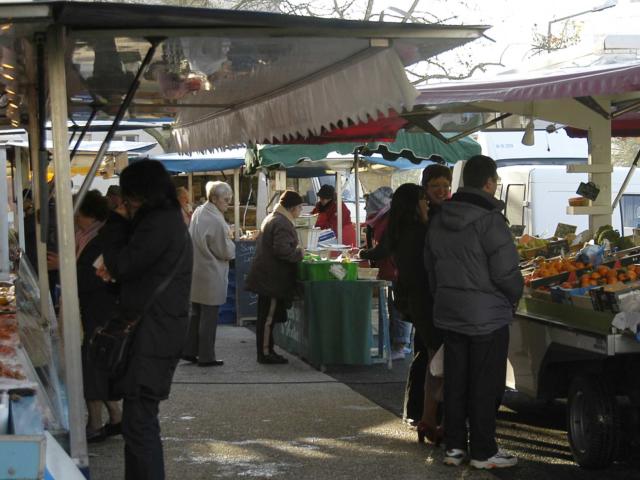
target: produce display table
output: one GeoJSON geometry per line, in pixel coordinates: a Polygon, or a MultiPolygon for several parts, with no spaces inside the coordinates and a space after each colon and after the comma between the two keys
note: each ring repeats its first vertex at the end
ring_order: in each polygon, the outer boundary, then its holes
{"type": "Polygon", "coordinates": [[[385,361],[391,367],[388,321],[385,290],[388,282],[373,280],[362,280],[352,281],[301,281],[303,292],[302,299],[295,301],[286,324],[278,326],[275,331],[274,341],[284,349],[305,359],[313,365],[322,369],[330,364],[368,365],[378,361],[385,361]],[[371,353],[373,345],[373,333],[371,317],[373,293],[375,289],[378,294],[378,337],[377,354],[374,358],[371,353]]]}

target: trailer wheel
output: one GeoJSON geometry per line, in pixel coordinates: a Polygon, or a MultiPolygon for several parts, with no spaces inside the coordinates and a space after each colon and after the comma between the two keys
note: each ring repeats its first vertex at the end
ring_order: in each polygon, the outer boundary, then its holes
{"type": "Polygon", "coordinates": [[[609,466],[615,459],[619,449],[621,433],[619,413],[616,398],[611,392],[606,383],[602,378],[596,375],[582,375],[577,377],[572,381],[569,391],[568,414],[568,438],[574,458],[579,465],[586,468],[603,468],[609,466]]]}

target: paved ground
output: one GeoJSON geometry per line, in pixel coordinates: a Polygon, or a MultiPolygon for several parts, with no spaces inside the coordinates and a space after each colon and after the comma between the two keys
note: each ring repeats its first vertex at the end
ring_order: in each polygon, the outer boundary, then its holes
{"type": "MultiPolygon", "coordinates": [[[[493,473],[477,472],[469,468],[448,468],[441,465],[442,450],[416,443],[415,433],[400,421],[403,392],[408,360],[395,361],[393,370],[388,370],[382,365],[363,367],[329,367],[325,375],[292,356],[287,366],[266,366],[255,363],[254,334],[245,328],[223,327],[219,329],[218,352],[227,363],[222,368],[201,368],[187,364],[178,367],[171,398],[162,404],[161,417],[168,479],[184,480],[220,478],[279,479],[421,479],[555,480],[640,479],[640,463],[636,461],[616,465],[604,471],[590,472],[580,469],[572,462],[564,430],[564,409],[562,405],[539,405],[511,396],[500,414],[498,433],[501,445],[520,456],[520,467],[493,473]]],[[[92,480],[122,479],[123,449],[122,440],[118,438],[90,447],[92,480]]]]}
{"type": "MultiPolygon", "coordinates": [[[[254,334],[245,328],[224,327],[219,329],[218,353],[226,362],[222,368],[202,368],[186,364],[179,366],[170,400],[162,404],[161,419],[168,479],[188,480],[217,478],[288,479],[425,479],[495,479],[489,473],[471,471],[467,468],[451,469],[441,465],[442,450],[418,445],[411,430],[406,427],[397,416],[372,402],[347,386],[293,358],[287,366],[266,366],[255,363],[254,334]]],[[[94,480],[120,479],[123,474],[123,440],[116,438],[90,448],[91,475],[94,480]]]]}
{"type": "MultiPolygon", "coordinates": [[[[605,470],[597,471],[587,471],[579,467],[573,462],[566,434],[565,405],[559,402],[550,405],[539,402],[535,402],[511,392],[505,395],[505,405],[501,409],[498,419],[498,438],[500,446],[517,455],[520,463],[517,468],[494,471],[495,478],[503,480],[609,480],[640,479],[640,446],[636,445],[631,447],[637,453],[625,462],[617,463],[605,470]]],[[[366,367],[334,367],[327,370],[328,374],[396,415],[401,417],[404,386],[409,360],[394,361],[394,369],[389,371],[381,365],[366,367]]]]}

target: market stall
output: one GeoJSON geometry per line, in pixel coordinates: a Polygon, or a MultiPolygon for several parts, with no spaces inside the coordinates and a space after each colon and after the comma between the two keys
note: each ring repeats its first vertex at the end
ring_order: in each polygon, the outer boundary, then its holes
{"type": "MultiPolygon", "coordinates": [[[[354,22],[248,12],[185,8],[135,4],[53,1],[4,3],[0,7],[2,23],[2,85],[9,101],[1,113],[3,124],[28,128],[36,210],[39,271],[46,271],[47,214],[50,195],[45,175],[51,158],[55,179],[56,238],[59,247],[64,355],[64,380],[68,410],[68,453],[80,470],[88,470],[80,355],[81,333],[77,293],[73,215],[87,192],[118,127],[125,115],[143,114],[158,118],[173,117],[172,137],[179,151],[189,152],[250,142],[259,143],[293,135],[307,136],[342,121],[363,120],[411,106],[417,94],[403,73],[404,67],[478,38],[487,27],[354,22]],[[72,200],[68,121],[75,116],[87,121],[81,132],[86,132],[99,112],[113,120],[73,204],[72,200]],[[53,152],[46,152],[46,116],[50,115],[53,152]]],[[[46,275],[40,275],[37,284],[41,293],[49,291],[46,275]]],[[[40,295],[41,314],[46,311],[47,295],[40,295]]]]}
{"type": "Polygon", "coordinates": [[[456,132],[455,138],[481,130],[524,130],[522,144],[531,144],[534,128],[545,128],[551,134],[556,129],[570,126],[588,134],[589,156],[587,165],[566,165],[567,174],[578,172],[589,173],[589,179],[599,192],[582,187],[581,194],[567,205],[557,205],[571,215],[589,215],[589,231],[560,245],[556,239],[522,239],[523,272],[528,282],[512,326],[509,359],[512,366],[517,390],[540,399],[568,398],[568,435],[574,459],[582,466],[592,468],[606,467],[622,453],[620,446],[637,438],[638,422],[622,420],[635,416],[640,409],[640,384],[634,373],[640,361],[640,343],[636,340],[637,324],[630,321],[638,310],[632,300],[636,298],[638,251],[610,227],[615,200],[611,187],[611,136],[621,129],[620,120],[640,107],[640,63],[615,65],[569,66],[559,69],[502,76],[488,81],[450,83],[424,88],[414,110],[402,115],[405,119],[431,132],[456,132]],[[591,238],[595,244],[583,251],[585,257],[575,257],[577,251],[591,238]]]}
{"type": "MultiPolygon", "coordinates": [[[[344,364],[367,365],[373,362],[383,362],[392,367],[390,347],[387,298],[388,282],[376,280],[377,269],[359,268],[358,260],[352,260],[347,253],[335,246],[318,241],[321,232],[313,227],[314,217],[303,217],[297,220],[300,240],[313,253],[305,257],[299,271],[299,296],[294,302],[287,323],[277,327],[275,331],[276,343],[291,353],[298,355],[321,369],[330,364],[344,364]],[[318,236],[313,244],[309,244],[309,230],[315,230],[318,236]],[[342,260],[329,259],[338,255],[342,260]]],[[[338,182],[353,169],[352,158],[330,153],[321,159],[315,160],[306,159],[295,162],[286,169],[286,173],[296,179],[335,173],[338,182]]],[[[381,155],[374,154],[358,158],[362,171],[374,166],[377,174],[389,176],[400,170],[422,169],[434,162],[414,157],[414,161],[397,156],[394,161],[386,160],[381,155]]]]}
{"type": "Polygon", "coordinates": [[[235,149],[219,151],[187,154],[169,153],[151,156],[150,159],[160,161],[168,171],[175,173],[184,173],[188,175],[188,189],[193,198],[193,174],[200,174],[225,173],[233,175],[234,226],[236,249],[236,257],[233,267],[229,271],[229,277],[227,303],[219,309],[219,321],[224,322],[228,316],[233,317],[238,325],[242,325],[246,321],[256,320],[257,297],[244,289],[244,285],[255,251],[255,239],[247,239],[242,237],[242,227],[240,211],[240,175],[245,164],[246,148],[235,149]]]}

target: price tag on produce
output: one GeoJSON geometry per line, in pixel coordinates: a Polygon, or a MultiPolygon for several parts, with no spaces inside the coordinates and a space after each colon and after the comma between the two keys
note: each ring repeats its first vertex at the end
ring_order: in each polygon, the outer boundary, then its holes
{"type": "Polygon", "coordinates": [[[569,234],[575,234],[576,230],[577,230],[577,226],[562,223],[558,223],[554,234],[554,237],[559,238],[563,238],[567,236],[569,234]]]}

